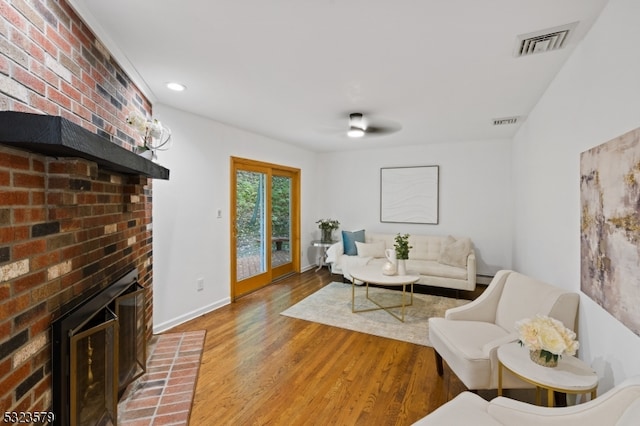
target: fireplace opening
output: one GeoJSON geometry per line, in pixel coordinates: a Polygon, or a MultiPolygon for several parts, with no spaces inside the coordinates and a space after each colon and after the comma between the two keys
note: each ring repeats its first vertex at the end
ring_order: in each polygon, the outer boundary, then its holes
{"type": "Polygon", "coordinates": [[[52,324],[53,351],[52,355],[53,407],[56,417],[54,424],[76,426],[117,425],[117,401],[129,384],[146,371],[146,342],[144,314],[145,304],[144,289],[138,282],[138,270],[134,269],[91,298],[79,304],[52,324]]]}

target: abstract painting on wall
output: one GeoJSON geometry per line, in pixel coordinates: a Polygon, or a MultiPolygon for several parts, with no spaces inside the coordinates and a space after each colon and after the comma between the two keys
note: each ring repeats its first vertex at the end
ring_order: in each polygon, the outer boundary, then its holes
{"type": "Polygon", "coordinates": [[[380,217],[380,222],[414,223],[427,224],[438,224],[439,180],[439,166],[416,166],[414,167],[381,168],[380,217]]]}
{"type": "Polygon", "coordinates": [[[640,128],[582,153],[580,162],[581,182],[581,290],[636,334],[640,336],[640,128]]]}

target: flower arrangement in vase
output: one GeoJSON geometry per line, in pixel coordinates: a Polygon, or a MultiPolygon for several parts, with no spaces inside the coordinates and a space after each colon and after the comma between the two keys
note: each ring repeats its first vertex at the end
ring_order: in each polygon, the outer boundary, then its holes
{"type": "Polygon", "coordinates": [[[142,137],[142,143],[136,146],[136,152],[143,156],[150,154],[150,159],[156,159],[156,151],[162,151],[170,148],[171,136],[171,130],[167,127],[162,125],[160,121],[156,119],[152,119],[148,120],[136,111],[131,111],[126,118],[126,122],[134,128],[142,137]]]}
{"type": "Polygon", "coordinates": [[[519,334],[519,343],[530,350],[530,356],[531,360],[538,364],[549,367],[553,367],[557,366],[558,360],[563,354],[570,355],[574,355],[579,347],[579,342],[575,340],[576,336],[575,332],[565,327],[562,322],[550,317],[542,315],[539,315],[534,318],[521,320],[516,323],[516,329],[519,334]]]}
{"type": "Polygon", "coordinates": [[[316,223],[321,231],[322,232],[321,237],[321,242],[332,242],[332,234],[333,230],[338,229],[340,224],[338,220],[330,219],[319,219],[316,223]]]}
{"type": "Polygon", "coordinates": [[[409,245],[409,234],[402,234],[398,233],[394,239],[394,246],[396,255],[397,263],[397,271],[398,275],[406,275],[406,266],[405,262],[409,257],[409,251],[413,247],[409,245]]]}

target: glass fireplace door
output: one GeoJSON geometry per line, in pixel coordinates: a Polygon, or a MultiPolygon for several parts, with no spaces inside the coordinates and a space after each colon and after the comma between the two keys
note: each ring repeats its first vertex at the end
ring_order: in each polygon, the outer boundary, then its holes
{"type": "Polygon", "coordinates": [[[129,288],[129,292],[115,299],[115,312],[119,322],[118,353],[118,397],[122,396],[128,385],[143,374],[146,370],[146,346],[145,323],[145,301],[144,288],[138,284],[129,288]]]}
{"type": "Polygon", "coordinates": [[[88,426],[112,424],[117,424],[117,351],[116,347],[118,334],[117,317],[110,309],[104,308],[101,313],[95,316],[82,330],[71,336],[70,374],[70,414],[71,426],[88,426]]]}

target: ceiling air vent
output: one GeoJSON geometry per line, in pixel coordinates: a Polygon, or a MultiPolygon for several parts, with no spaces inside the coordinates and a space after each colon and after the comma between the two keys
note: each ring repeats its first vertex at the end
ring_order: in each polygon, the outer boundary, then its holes
{"type": "Polygon", "coordinates": [[[509,117],[499,118],[493,119],[493,124],[494,126],[507,125],[515,124],[518,122],[519,118],[518,116],[512,116],[514,117],[509,117]]]}
{"type": "Polygon", "coordinates": [[[572,23],[532,33],[524,34],[517,36],[517,43],[514,50],[514,56],[519,57],[563,48],[567,44],[567,40],[579,22],[572,23]]]}

